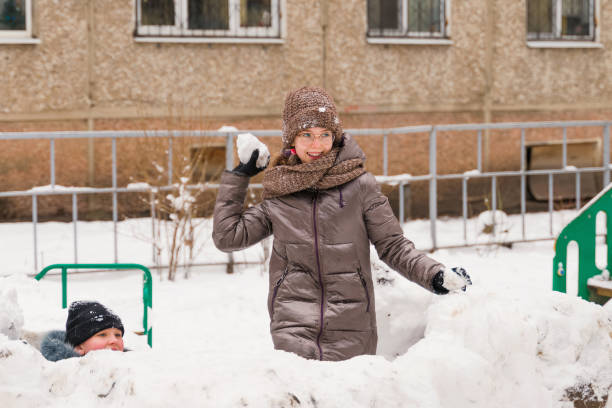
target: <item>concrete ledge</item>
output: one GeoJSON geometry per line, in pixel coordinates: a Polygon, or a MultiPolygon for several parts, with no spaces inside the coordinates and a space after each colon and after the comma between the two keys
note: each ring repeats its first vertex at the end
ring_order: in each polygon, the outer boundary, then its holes
{"type": "Polygon", "coordinates": [[[284,39],[280,38],[267,38],[223,37],[155,37],[135,36],[133,40],[137,43],[220,43],[243,44],[284,44],[284,39]]]}
{"type": "Polygon", "coordinates": [[[5,38],[0,37],[0,45],[4,44],[21,45],[19,44],[26,45],[36,45],[41,44],[41,40],[37,38],[31,38],[33,37],[25,38],[9,38],[5,37],[5,38]]]}
{"type": "Polygon", "coordinates": [[[452,45],[453,41],[449,39],[422,38],[391,38],[379,37],[377,38],[367,37],[367,43],[372,44],[404,45],[452,45]]]}
{"type": "Polygon", "coordinates": [[[527,46],[530,48],[604,48],[603,44],[597,42],[587,41],[527,41],[527,46]]]}

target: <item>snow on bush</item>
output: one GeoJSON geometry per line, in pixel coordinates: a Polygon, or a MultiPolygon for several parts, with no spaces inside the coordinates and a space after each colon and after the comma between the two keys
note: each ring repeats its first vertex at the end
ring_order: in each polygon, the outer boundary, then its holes
{"type": "Polygon", "coordinates": [[[511,225],[509,221],[508,215],[504,212],[500,210],[493,211],[485,211],[479,214],[477,222],[477,231],[480,233],[491,234],[495,231],[496,232],[506,232],[510,229],[511,225]]]}

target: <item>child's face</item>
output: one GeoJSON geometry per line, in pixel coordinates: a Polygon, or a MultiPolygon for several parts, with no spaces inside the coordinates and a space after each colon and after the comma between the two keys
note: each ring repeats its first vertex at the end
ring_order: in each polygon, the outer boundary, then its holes
{"type": "Polygon", "coordinates": [[[124,351],[124,345],[121,330],[114,328],[109,328],[98,332],[81,344],[75,347],[75,351],[81,355],[84,355],[90,351],[104,349],[110,349],[116,351],[124,351]]]}
{"type": "Polygon", "coordinates": [[[299,133],[295,139],[295,149],[297,155],[303,163],[309,163],[319,158],[324,154],[329,152],[332,148],[334,139],[333,134],[330,130],[323,128],[316,127],[314,128],[309,128],[299,133]]]}

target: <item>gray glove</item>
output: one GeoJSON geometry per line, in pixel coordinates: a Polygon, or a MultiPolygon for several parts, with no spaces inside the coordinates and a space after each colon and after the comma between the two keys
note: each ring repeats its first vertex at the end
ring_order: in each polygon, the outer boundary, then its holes
{"type": "Polygon", "coordinates": [[[434,293],[441,295],[460,290],[465,291],[467,286],[472,284],[471,278],[462,267],[456,267],[449,269],[444,269],[436,273],[432,280],[432,286],[434,293]]]}

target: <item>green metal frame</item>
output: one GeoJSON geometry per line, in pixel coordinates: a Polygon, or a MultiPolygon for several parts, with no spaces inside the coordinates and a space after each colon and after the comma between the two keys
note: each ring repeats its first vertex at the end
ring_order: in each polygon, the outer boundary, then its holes
{"type": "Polygon", "coordinates": [[[143,315],[143,326],[144,332],[147,336],[148,345],[152,348],[152,325],[149,313],[152,315],[152,275],[148,268],[140,264],[128,263],[124,264],[114,263],[108,264],[53,264],[46,267],[39,273],[35,277],[36,281],[42,279],[48,271],[55,269],[61,269],[62,289],[62,308],[67,308],[67,269],[107,269],[130,270],[139,269],[144,272],[143,279],[143,304],[144,308],[143,315]]]}
{"type": "Polygon", "coordinates": [[[590,294],[587,285],[588,279],[603,272],[596,265],[595,261],[596,239],[596,216],[602,210],[606,215],[606,222],[607,232],[606,236],[607,250],[607,264],[609,269],[612,264],[612,249],[610,245],[609,235],[612,230],[612,184],[610,184],[581,209],[580,213],[562,230],[555,243],[555,255],[553,259],[553,290],[566,293],[567,247],[570,242],[575,241],[578,246],[579,269],[578,274],[578,296],[590,301],[590,294]]]}

